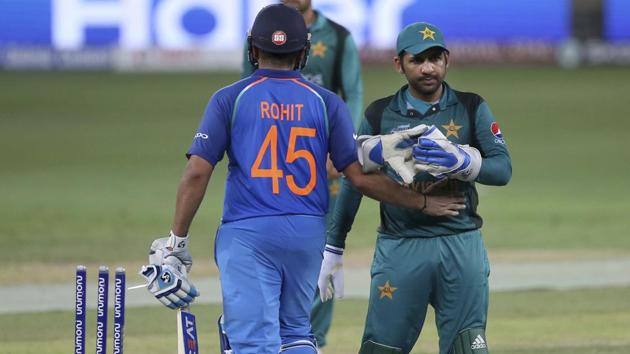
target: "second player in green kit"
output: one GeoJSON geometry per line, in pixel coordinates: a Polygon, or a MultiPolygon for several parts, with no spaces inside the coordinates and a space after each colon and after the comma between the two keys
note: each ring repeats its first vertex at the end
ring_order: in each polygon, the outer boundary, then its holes
{"type": "MultiPolygon", "coordinates": [[[[434,307],[441,354],[476,354],[489,353],[485,332],[487,322],[489,265],[481,234],[482,219],[477,212],[479,200],[475,183],[498,186],[507,184],[511,177],[511,162],[503,136],[487,103],[476,94],[457,91],[444,82],[449,62],[449,54],[440,29],[428,23],[414,23],[404,28],[398,36],[395,66],[408,83],[393,95],[373,102],[366,111],[358,134],[381,134],[410,128],[422,124],[435,127],[422,137],[414,148],[417,174],[409,187],[421,192],[435,194],[464,195],[467,207],[457,215],[436,217],[384,203],[380,204],[381,220],[372,267],[369,305],[360,354],[410,353],[423,327],[428,305],[434,307]]],[[[362,197],[346,183],[342,184],[327,241],[326,253],[330,249],[342,254],[347,233],[350,229],[362,197]]],[[[392,169],[386,169],[386,173],[396,178],[392,169]]],[[[330,274],[320,274],[320,279],[330,274]]]]}
{"type": "MultiPolygon", "coordinates": [[[[282,0],[284,4],[295,8],[302,13],[311,35],[311,45],[309,58],[306,66],[301,72],[306,79],[341,96],[348,106],[350,110],[355,130],[357,129],[362,116],[363,90],[361,75],[361,67],[358,50],[348,30],[342,26],[332,21],[317,11],[313,10],[310,0],[282,0]]],[[[314,334],[320,347],[326,346],[326,335],[331,325],[333,308],[333,301],[321,301],[319,294],[316,294],[311,315],[311,322],[314,334]]],[[[329,211],[333,210],[340,185],[340,175],[330,164],[328,180],[330,194],[329,203],[329,211]]],[[[247,59],[247,51],[245,49],[241,77],[249,76],[255,69],[247,59]]],[[[330,211],[327,215],[327,220],[330,221],[330,211]]]]}

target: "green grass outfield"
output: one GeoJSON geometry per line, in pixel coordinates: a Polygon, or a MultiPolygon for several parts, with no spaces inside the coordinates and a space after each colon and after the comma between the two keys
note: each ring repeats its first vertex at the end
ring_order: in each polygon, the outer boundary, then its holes
{"type": "MultiPolygon", "coordinates": [[[[498,293],[491,294],[490,317],[487,333],[491,352],[499,354],[623,354],[630,353],[630,338],[627,333],[630,326],[630,288],[569,291],[537,291],[498,293]]],[[[48,354],[69,353],[73,345],[73,313],[69,311],[32,314],[0,315],[0,354],[48,354]]],[[[130,308],[126,313],[125,342],[125,352],[134,353],[168,354],[176,351],[176,330],[175,313],[162,307],[130,308]]],[[[367,304],[366,300],[344,300],[337,303],[326,353],[335,354],[349,354],[358,352],[367,304]]],[[[201,353],[218,353],[218,341],[215,325],[220,308],[217,304],[194,307],[197,318],[201,353]]],[[[425,330],[412,353],[436,353],[438,346],[433,316],[429,315],[426,321],[425,330]]],[[[94,350],[94,311],[88,314],[86,352],[94,350]]],[[[110,348],[112,342],[110,337],[107,344],[110,348]]]]}
{"type": "MultiPolygon", "coordinates": [[[[97,264],[136,266],[146,261],[147,247],[156,236],[165,234],[170,227],[176,187],[185,162],[184,155],[209,96],[219,87],[236,79],[236,73],[134,74],[89,73],[0,73],[0,257],[6,270],[0,276],[0,286],[17,282],[71,282],[76,263],[97,264]]],[[[630,253],[630,187],[629,141],[630,137],[630,109],[625,97],[630,90],[630,71],[626,68],[592,68],[569,72],[553,68],[462,68],[452,67],[449,82],[457,89],[478,92],[486,98],[497,117],[512,154],[514,173],[511,184],[501,188],[480,188],[485,240],[492,252],[521,252],[534,256],[544,250],[549,255],[601,253],[630,253]]],[[[492,293],[489,336],[494,353],[630,353],[629,289],[604,289],[587,291],[492,293]]],[[[0,353],[66,353],[72,346],[72,315],[69,311],[37,314],[0,315],[0,353]]],[[[175,341],[174,314],[158,307],[129,309],[127,335],[130,353],[172,353],[175,341]]],[[[210,184],[206,199],[191,230],[196,269],[211,262],[212,239],[221,213],[225,166],[222,162],[210,184]]],[[[366,301],[340,301],[330,341],[340,347],[328,353],[355,353],[364,320],[366,301]]],[[[376,203],[365,200],[348,243],[350,251],[362,253],[367,264],[378,216],[376,203]]],[[[402,78],[388,67],[365,68],[366,103],[394,92],[402,83],[402,78]]],[[[199,306],[202,353],[215,352],[214,322],[219,306],[199,306]]],[[[434,326],[430,324],[416,352],[436,352],[434,326]]]]}
{"type": "MultiPolygon", "coordinates": [[[[15,266],[37,263],[44,265],[87,263],[123,264],[142,261],[151,240],[169,231],[176,187],[185,162],[184,155],[208,98],[216,89],[236,79],[236,73],[118,74],[106,73],[20,73],[0,72],[0,211],[1,259],[15,266]]],[[[478,92],[489,102],[500,124],[513,158],[513,180],[506,188],[481,187],[481,213],[487,221],[483,229],[488,247],[495,250],[512,249],[593,250],[630,252],[630,219],[627,214],[630,210],[630,148],[630,107],[624,96],[630,91],[630,71],[626,68],[605,68],[565,71],[553,68],[460,68],[454,66],[448,80],[455,88],[478,92]]],[[[213,235],[221,213],[225,165],[223,160],[210,184],[206,199],[191,230],[196,259],[210,260],[213,235]]],[[[366,103],[394,92],[402,83],[402,78],[388,67],[364,67],[366,103]]],[[[349,242],[352,250],[372,248],[378,212],[376,203],[365,199],[349,242]]]]}

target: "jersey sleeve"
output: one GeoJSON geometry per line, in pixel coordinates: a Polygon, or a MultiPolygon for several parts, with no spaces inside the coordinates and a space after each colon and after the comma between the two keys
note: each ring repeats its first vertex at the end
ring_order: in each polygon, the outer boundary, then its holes
{"type": "Polygon", "coordinates": [[[344,93],[345,100],[350,110],[353,123],[354,129],[358,129],[362,117],[363,95],[363,84],[361,74],[361,64],[358,50],[351,35],[347,35],[345,40],[344,51],[342,54],[341,76],[342,89],[344,93]]]}
{"type": "Polygon", "coordinates": [[[187,152],[186,156],[196,155],[204,159],[214,166],[222,159],[228,145],[229,135],[229,119],[230,117],[228,105],[222,101],[219,93],[215,93],[208,103],[198,128],[195,134],[191,145],[187,152]]]}
{"type": "Polygon", "coordinates": [[[378,132],[374,133],[372,128],[370,124],[366,118],[365,118],[361,120],[358,128],[357,133],[358,136],[363,135],[378,135],[378,132]]]}
{"type": "Polygon", "coordinates": [[[249,76],[255,71],[255,67],[249,62],[248,53],[248,45],[247,40],[244,45],[243,52],[241,71],[240,75],[241,79],[245,78],[249,76]]]}
{"type": "Polygon", "coordinates": [[[505,141],[495,118],[486,102],[482,102],[477,109],[475,128],[475,137],[478,143],[478,147],[482,156],[482,165],[478,176],[476,182],[487,185],[504,185],[508,183],[511,178],[512,172],[511,159],[505,141]]]}
{"type": "Polygon", "coordinates": [[[328,97],[329,102],[328,106],[329,124],[329,147],[330,157],[334,166],[338,171],[342,171],[353,162],[358,160],[355,141],[353,132],[354,132],[349,110],[345,103],[336,95],[330,94],[328,97]]]}
{"type": "MultiPolygon", "coordinates": [[[[331,216],[329,226],[327,230],[327,244],[337,247],[345,248],[345,241],[354,221],[360,205],[363,195],[358,191],[352,187],[345,177],[342,177],[340,189],[334,207],[331,211],[331,216]]],[[[367,119],[362,119],[356,135],[373,135],[372,128],[367,119]]]]}
{"type": "Polygon", "coordinates": [[[344,248],[348,232],[350,231],[361,203],[362,198],[362,194],[352,187],[345,177],[342,177],[340,190],[337,196],[337,200],[333,209],[327,233],[327,244],[337,247],[344,248]]]}

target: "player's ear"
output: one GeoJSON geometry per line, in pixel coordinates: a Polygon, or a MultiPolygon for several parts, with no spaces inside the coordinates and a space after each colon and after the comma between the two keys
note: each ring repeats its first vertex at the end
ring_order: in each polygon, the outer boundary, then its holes
{"type": "Polygon", "coordinates": [[[404,70],[402,66],[403,65],[402,62],[401,57],[398,55],[393,58],[393,62],[394,68],[398,73],[403,74],[404,74],[404,70]]]}
{"type": "Polygon", "coordinates": [[[450,53],[449,52],[445,50],[443,53],[444,56],[445,66],[447,69],[449,66],[449,57],[450,53]]]}
{"type": "Polygon", "coordinates": [[[260,58],[260,49],[256,47],[252,47],[251,54],[251,58],[253,62],[253,65],[257,67],[259,64],[258,62],[260,58]]]}

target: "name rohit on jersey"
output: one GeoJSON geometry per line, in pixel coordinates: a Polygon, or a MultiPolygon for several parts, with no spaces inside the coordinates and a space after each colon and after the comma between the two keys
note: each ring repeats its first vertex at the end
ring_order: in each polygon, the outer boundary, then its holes
{"type": "Polygon", "coordinates": [[[305,104],[297,104],[291,103],[287,104],[270,102],[266,101],[260,101],[260,114],[262,119],[271,119],[283,121],[301,121],[301,111],[305,104]]]}

